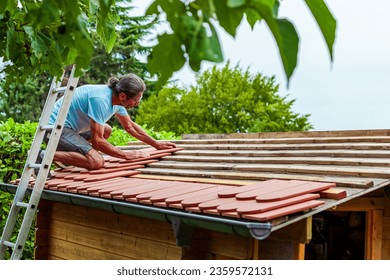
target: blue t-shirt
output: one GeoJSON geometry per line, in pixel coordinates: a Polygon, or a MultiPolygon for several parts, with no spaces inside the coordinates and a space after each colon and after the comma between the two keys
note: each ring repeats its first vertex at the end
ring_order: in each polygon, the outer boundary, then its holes
{"type": "MultiPolygon", "coordinates": [[[[92,119],[100,125],[104,125],[114,114],[118,114],[124,116],[128,114],[125,108],[119,105],[112,105],[112,90],[106,85],[85,85],[77,88],[74,93],[65,123],[65,127],[69,127],[79,133],[90,129],[90,119],[92,119]]],[[[58,113],[63,101],[63,96],[55,103],[53,111],[50,117],[49,124],[53,125],[55,123],[58,113]]]]}

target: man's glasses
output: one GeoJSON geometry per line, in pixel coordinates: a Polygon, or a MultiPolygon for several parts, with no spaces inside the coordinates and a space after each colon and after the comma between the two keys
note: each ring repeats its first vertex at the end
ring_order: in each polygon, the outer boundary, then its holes
{"type": "Polygon", "coordinates": [[[141,98],[137,100],[136,98],[130,98],[135,102],[136,106],[139,105],[142,100],[142,96],[141,98]]]}

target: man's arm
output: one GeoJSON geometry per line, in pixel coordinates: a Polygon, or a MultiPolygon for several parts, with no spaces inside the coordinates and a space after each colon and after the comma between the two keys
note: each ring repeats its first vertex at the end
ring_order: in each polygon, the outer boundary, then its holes
{"type": "Polygon", "coordinates": [[[131,159],[143,157],[147,157],[150,155],[141,151],[124,151],[114,146],[107,141],[104,137],[104,126],[99,124],[92,119],[90,119],[91,142],[93,148],[105,154],[115,157],[127,159],[131,160],[131,159]]]}
{"type": "Polygon", "coordinates": [[[130,117],[128,115],[126,116],[122,116],[118,114],[116,114],[116,118],[117,118],[124,129],[124,130],[137,139],[155,148],[160,150],[163,149],[167,149],[174,148],[177,146],[173,143],[164,141],[157,141],[146,133],[139,125],[132,121],[130,117]]]}

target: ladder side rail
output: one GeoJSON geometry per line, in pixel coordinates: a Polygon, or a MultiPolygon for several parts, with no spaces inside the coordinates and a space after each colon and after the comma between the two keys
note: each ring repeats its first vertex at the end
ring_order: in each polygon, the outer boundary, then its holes
{"type": "Polygon", "coordinates": [[[37,210],[39,201],[50,169],[59,140],[72,99],[75,90],[79,79],[78,77],[73,77],[75,69],[75,67],[73,67],[63,99],[62,104],[48,142],[46,150],[42,162],[42,167],[39,172],[37,177],[30,197],[29,204],[24,217],[15,245],[11,258],[16,260],[21,258],[24,249],[24,245],[28,237],[29,231],[37,210]]]}
{"type": "MultiPolygon", "coordinates": [[[[0,241],[0,259],[4,259],[6,247],[3,243],[10,239],[14,231],[14,228],[21,208],[17,204],[18,202],[22,202],[25,196],[27,188],[29,184],[33,170],[28,166],[32,163],[34,163],[38,155],[40,146],[42,142],[44,135],[40,128],[42,121],[48,121],[48,118],[43,119],[41,117],[34,136],[31,148],[26,161],[13,201],[7,219],[0,241]]],[[[45,103],[43,111],[50,111],[48,110],[54,106],[56,95],[52,97],[48,96],[45,103]]],[[[50,88],[49,95],[52,95],[56,87],[60,85],[60,82],[56,82],[56,78],[53,78],[50,88]]]]}

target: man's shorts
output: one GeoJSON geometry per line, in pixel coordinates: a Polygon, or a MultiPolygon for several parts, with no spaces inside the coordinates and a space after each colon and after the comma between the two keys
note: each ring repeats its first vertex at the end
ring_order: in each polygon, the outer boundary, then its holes
{"type": "MultiPolygon", "coordinates": [[[[86,155],[92,148],[92,147],[89,141],[91,138],[91,133],[90,131],[86,131],[79,134],[79,133],[68,127],[64,127],[61,135],[59,141],[57,148],[58,151],[64,151],[77,152],[86,155]]],[[[48,143],[50,135],[46,133],[44,141],[48,143]]]]}

